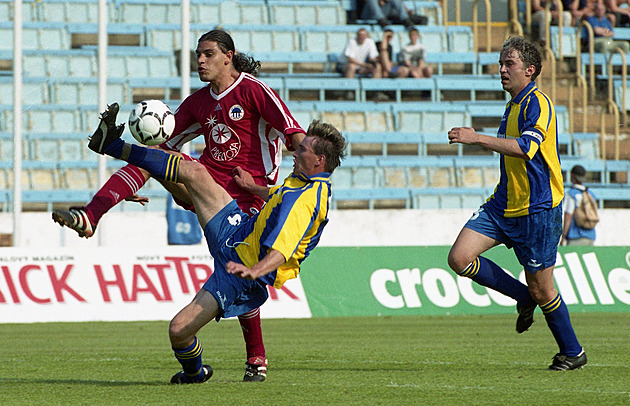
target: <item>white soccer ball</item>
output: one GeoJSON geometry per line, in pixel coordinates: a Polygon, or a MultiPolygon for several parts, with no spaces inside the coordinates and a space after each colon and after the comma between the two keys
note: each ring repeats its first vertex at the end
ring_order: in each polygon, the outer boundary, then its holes
{"type": "Polygon", "coordinates": [[[147,100],[137,104],[130,114],[128,122],[130,131],[136,140],[141,143],[147,145],[157,145],[163,143],[167,138],[171,136],[175,127],[175,118],[173,112],[166,104],[159,100],[147,100]]]}

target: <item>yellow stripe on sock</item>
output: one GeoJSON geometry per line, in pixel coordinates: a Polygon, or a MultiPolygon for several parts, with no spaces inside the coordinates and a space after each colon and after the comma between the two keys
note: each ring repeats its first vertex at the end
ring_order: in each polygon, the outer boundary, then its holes
{"type": "Polygon", "coordinates": [[[547,303],[540,306],[541,309],[543,313],[550,313],[557,309],[561,304],[563,302],[559,293],[556,297],[547,303]]]}
{"type": "Polygon", "coordinates": [[[200,342],[197,339],[195,347],[189,351],[183,353],[175,351],[175,354],[178,359],[192,359],[197,357],[202,354],[203,349],[200,342]]]}
{"type": "Polygon", "coordinates": [[[471,277],[475,276],[478,272],[480,263],[479,258],[477,258],[467,266],[464,270],[459,273],[459,275],[466,277],[471,277]]]}
{"type": "Polygon", "coordinates": [[[179,156],[171,155],[167,162],[167,167],[165,176],[165,180],[177,183],[179,164],[182,158],[179,156]]]}

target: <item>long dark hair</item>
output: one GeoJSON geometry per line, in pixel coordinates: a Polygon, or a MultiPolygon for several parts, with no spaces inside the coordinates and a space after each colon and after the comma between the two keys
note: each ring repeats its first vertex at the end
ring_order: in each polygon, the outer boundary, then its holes
{"type": "Polygon", "coordinates": [[[224,54],[231,50],[233,54],[232,63],[235,69],[239,72],[249,73],[253,75],[257,75],[261,65],[260,61],[256,61],[252,56],[242,53],[236,53],[234,42],[232,38],[226,31],[220,29],[216,29],[205,33],[199,38],[198,42],[202,42],[209,41],[216,42],[219,48],[224,54]]]}

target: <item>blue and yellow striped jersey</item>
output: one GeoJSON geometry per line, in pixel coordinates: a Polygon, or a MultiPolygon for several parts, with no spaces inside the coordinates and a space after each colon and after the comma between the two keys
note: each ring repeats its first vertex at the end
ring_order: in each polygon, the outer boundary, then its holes
{"type": "Polygon", "coordinates": [[[323,229],[328,221],[327,217],[331,193],[330,173],[323,172],[311,177],[292,174],[286,178],[282,185],[271,188],[269,199],[260,212],[235,233],[234,240],[245,242],[236,246],[236,251],[243,264],[250,267],[265,257],[269,250],[274,249],[284,254],[286,262],[275,271],[260,278],[267,284],[280,288],[288,280],[297,277],[301,263],[318,243],[323,229]]]}
{"type": "Polygon", "coordinates": [[[519,217],[555,207],[562,202],[564,192],[557,138],[557,125],[555,109],[550,99],[536,87],[533,81],[508,103],[498,131],[498,137],[516,138],[522,151],[527,154],[529,160],[501,155],[500,160],[500,180],[492,196],[488,199],[487,206],[507,217],[519,217]]]}

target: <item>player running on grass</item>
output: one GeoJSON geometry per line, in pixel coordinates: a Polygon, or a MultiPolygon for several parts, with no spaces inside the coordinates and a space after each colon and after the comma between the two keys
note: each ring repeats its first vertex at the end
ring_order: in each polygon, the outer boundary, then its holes
{"type": "Polygon", "coordinates": [[[454,128],[448,132],[449,142],[483,146],[500,153],[500,180],[493,194],[473,215],[461,231],[450,251],[448,258],[449,266],[459,275],[468,277],[479,284],[500,292],[516,300],[519,314],[516,325],[517,332],[522,333],[532,325],[534,311],[539,305],[560,350],[553,358],[550,370],[569,370],[581,367],[587,363],[586,354],[576,338],[566,305],[554,285],[553,272],[557,254],[557,248],[562,232],[562,217],[563,181],[557,144],[557,127],[555,109],[549,98],[536,87],[534,80],[540,73],[542,66],[542,56],[539,48],[520,37],[511,37],[503,44],[499,61],[502,86],[512,97],[505,112],[496,137],[479,134],[471,128],[454,128]],[[509,275],[495,263],[479,255],[500,243],[512,248],[525,271],[527,286],[509,275]]]}
{"type": "Polygon", "coordinates": [[[333,126],[315,121],[309,127],[306,137],[295,150],[293,173],[285,179],[283,185],[270,188],[258,185],[246,172],[241,173],[240,182],[244,187],[266,197],[267,202],[257,214],[250,218],[244,213],[226,190],[217,183],[205,165],[164,151],[126,143],[120,139],[124,126],[115,127],[115,113],[118,107],[115,103],[102,114],[101,124],[90,140],[89,148],[96,152],[124,160],[148,171],[154,178],[169,182],[177,182],[187,190],[205,235],[210,252],[214,259],[214,271],[190,304],[183,308],[170,322],[169,335],[174,354],[184,370],[172,376],[171,383],[179,384],[204,382],[212,376],[213,368],[202,363],[202,346],[195,334],[212,319],[238,316],[261,306],[268,297],[267,284],[280,289],[285,281],[297,277],[301,263],[316,245],[326,224],[331,192],[329,177],[344,156],[345,140],[333,126]]]}
{"type": "MultiPolygon", "coordinates": [[[[239,187],[232,173],[237,167],[241,167],[252,175],[257,185],[265,186],[276,183],[278,167],[281,160],[281,140],[290,150],[304,139],[304,132],[275,92],[265,84],[254,77],[260,66],[258,62],[243,54],[236,53],[233,39],[223,30],[212,30],[199,37],[197,51],[198,73],[201,81],[210,83],[186,98],[175,113],[176,125],[172,137],[160,147],[180,156],[181,146],[202,134],[205,139],[206,146],[199,160],[208,170],[216,182],[235,198],[240,208],[250,216],[259,211],[264,202],[261,198],[239,187]]],[[[127,165],[114,173],[86,206],[54,211],[52,216],[55,222],[73,229],[82,237],[88,238],[92,236],[101,217],[122,200],[129,199],[144,203],[148,200],[134,195],[151,176],[148,172],[133,165],[127,165]]],[[[254,309],[249,313],[239,316],[246,344],[247,360],[244,381],[263,381],[266,376],[267,363],[261,328],[259,309],[254,309]]],[[[173,196],[176,202],[187,209],[194,210],[191,198],[183,185],[159,180],[173,196]]],[[[109,117],[115,121],[117,111],[109,110],[109,117]]],[[[193,158],[183,156],[187,161],[193,158]]]]}

